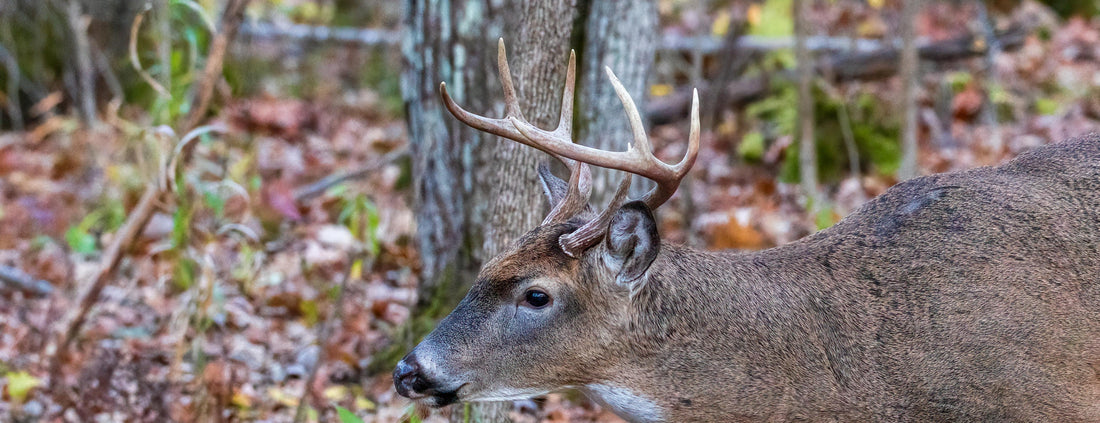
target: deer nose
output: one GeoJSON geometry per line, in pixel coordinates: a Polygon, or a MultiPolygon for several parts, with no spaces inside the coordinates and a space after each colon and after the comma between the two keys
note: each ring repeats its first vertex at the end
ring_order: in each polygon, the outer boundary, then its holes
{"type": "Polygon", "coordinates": [[[415,353],[410,353],[398,363],[393,373],[394,384],[395,388],[400,395],[410,398],[416,398],[423,397],[430,384],[421,373],[421,367],[416,358],[415,353]]]}

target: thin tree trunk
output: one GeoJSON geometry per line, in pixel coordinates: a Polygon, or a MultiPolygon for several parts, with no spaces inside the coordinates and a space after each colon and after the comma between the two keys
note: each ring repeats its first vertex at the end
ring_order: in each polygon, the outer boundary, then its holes
{"type": "Polygon", "coordinates": [[[69,0],[66,5],[66,17],[72,39],[72,71],[75,78],[75,90],[72,94],[72,98],[77,104],[77,110],[82,122],[86,125],[94,125],[97,120],[95,99],[95,71],[91,56],[91,51],[87,32],[89,21],[84,15],[80,3],[76,0],[69,0]]]}
{"type": "Polygon", "coordinates": [[[814,68],[811,55],[806,46],[806,40],[808,33],[806,17],[809,11],[808,0],[794,0],[795,51],[798,69],[799,158],[801,187],[808,200],[808,205],[815,211],[819,208],[817,190],[816,150],[814,128],[813,84],[814,68]]]}
{"type": "Polygon", "coordinates": [[[983,103],[980,114],[982,124],[989,128],[990,136],[987,144],[995,151],[1000,151],[1004,146],[1003,135],[996,114],[996,107],[990,96],[991,87],[997,85],[997,75],[994,66],[994,59],[1003,49],[1002,43],[996,35],[994,24],[984,1],[975,1],[983,31],[982,38],[986,40],[988,45],[984,57],[984,64],[985,70],[982,82],[984,88],[983,103]]]}
{"type": "Polygon", "coordinates": [[[918,119],[916,94],[919,66],[918,53],[915,41],[915,18],[921,7],[922,0],[911,0],[903,2],[900,25],[900,32],[903,43],[901,52],[900,75],[903,85],[902,108],[905,119],[902,137],[902,159],[897,175],[899,180],[905,180],[918,176],[917,163],[918,147],[917,143],[918,119]]]}
{"type": "MultiPolygon", "coordinates": [[[[624,151],[632,141],[630,128],[622,107],[604,71],[605,66],[612,69],[628,91],[640,110],[645,110],[646,88],[658,44],[657,25],[657,6],[654,0],[633,1],[629,7],[623,7],[622,3],[614,0],[592,0],[581,7],[586,7],[579,85],[579,113],[577,121],[577,143],[609,151],[624,151]]],[[[601,205],[610,197],[622,176],[620,172],[599,168],[593,168],[593,204],[601,205]]],[[[638,177],[632,194],[639,197],[653,183],[638,177]]]]}

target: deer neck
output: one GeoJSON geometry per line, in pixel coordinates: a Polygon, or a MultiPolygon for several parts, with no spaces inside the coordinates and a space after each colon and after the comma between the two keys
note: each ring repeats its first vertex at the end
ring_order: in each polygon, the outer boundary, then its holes
{"type": "MultiPolygon", "coordinates": [[[[653,415],[672,416],[674,421],[691,418],[693,410],[729,408],[729,402],[744,404],[743,412],[729,415],[731,421],[759,421],[783,416],[836,415],[846,408],[860,407],[861,395],[852,393],[853,387],[869,385],[865,347],[829,335],[836,327],[853,325],[848,309],[830,308],[829,273],[811,259],[813,246],[797,244],[765,253],[712,253],[663,244],[661,254],[651,268],[648,284],[632,298],[634,315],[628,333],[629,357],[620,362],[637,365],[619,372],[626,380],[605,380],[603,401],[614,409],[617,398],[653,399],[653,415]],[[618,386],[643,386],[633,391],[614,390],[618,386]]],[[[591,395],[599,394],[599,389],[588,389],[591,395]]],[[[634,421],[649,421],[639,415],[634,421]]]]}

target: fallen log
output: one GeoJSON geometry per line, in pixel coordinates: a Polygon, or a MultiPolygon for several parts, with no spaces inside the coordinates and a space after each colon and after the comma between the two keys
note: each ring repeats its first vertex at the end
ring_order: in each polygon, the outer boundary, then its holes
{"type": "MultiPolygon", "coordinates": [[[[836,53],[819,58],[818,73],[831,82],[880,79],[892,76],[898,72],[900,57],[900,48],[884,45],[879,50],[836,53]]],[[[918,55],[922,61],[945,63],[984,55],[989,45],[982,36],[967,35],[956,38],[924,44],[918,48],[918,55]]],[[[689,111],[692,87],[682,86],[669,95],[650,99],[646,109],[646,114],[651,124],[658,125],[674,122],[685,118],[689,111]]],[[[765,97],[770,89],[770,79],[792,79],[793,73],[785,71],[772,74],[767,77],[756,77],[736,80],[725,87],[727,102],[722,106],[740,108],[765,97]]],[[[997,39],[1002,51],[1012,51],[1022,46],[1029,30],[1021,26],[1014,26],[997,33],[997,39]]],[[[714,88],[704,85],[698,88],[705,93],[714,88]]]]}

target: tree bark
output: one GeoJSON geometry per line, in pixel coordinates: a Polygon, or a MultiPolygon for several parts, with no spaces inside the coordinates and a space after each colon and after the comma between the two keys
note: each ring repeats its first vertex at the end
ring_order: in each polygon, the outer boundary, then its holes
{"type": "MultiPolygon", "coordinates": [[[[525,117],[539,127],[550,128],[557,124],[569,50],[569,43],[576,11],[573,2],[568,0],[548,0],[535,2],[519,2],[507,23],[507,34],[514,34],[515,41],[507,43],[512,53],[509,59],[520,105],[525,117]]],[[[546,214],[540,186],[537,180],[536,166],[539,161],[548,160],[548,156],[532,148],[507,140],[492,140],[482,146],[481,157],[485,158],[485,165],[480,168],[489,173],[481,177],[480,191],[475,193],[480,204],[489,204],[489,214],[485,225],[479,229],[484,231],[484,239],[477,257],[484,261],[499,254],[512,241],[538,225],[546,214]]],[[[472,421],[497,422],[510,420],[511,402],[479,403],[452,413],[451,421],[457,423],[472,421]]],[[[493,98],[502,98],[498,91],[493,98]]]]}
{"type": "Polygon", "coordinates": [[[407,0],[405,21],[407,29],[403,43],[404,67],[402,84],[410,137],[418,227],[417,241],[421,256],[420,309],[430,308],[428,317],[439,317],[451,309],[476,275],[480,262],[477,258],[488,208],[475,194],[487,182],[477,172],[483,159],[479,152],[488,137],[457,122],[442,108],[437,87],[445,80],[453,97],[471,110],[484,113],[500,113],[500,86],[496,76],[495,38],[502,32],[502,5],[491,0],[470,0],[459,2],[447,0],[407,0]]]}
{"type": "MultiPolygon", "coordinates": [[[[632,143],[631,130],[621,105],[604,70],[605,66],[611,68],[631,95],[640,110],[645,110],[647,84],[658,44],[657,23],[657,2],[650,0],[632,2],[629,7],[623,7],[621,2],[613,0],[593,0],[587,3],[579,78],[579,115],[576,123],[578,143],[603,150],[623,151],[632,143]]],[[[602,205],[609,199],[622,176],[620,172],[593,167],[593,204],[602,205]]],[[[631,194],[637,197],[653,183],[638,177],[631,194]]]]}
{"type": "Polygon", "coordinates": [[[901,106],[904,116],[904,124],[902,138],[902,156],[900,165],[897,175],[899,180],[904,180],[912,178],[918,175],[917,164],[917,133],[918,127],[916,94],[919,62],[916,44],[914,39],[916,35],[914,29],[916,16],[920,9],[922,1],[918,0],[910,0],[903,3],[900,21],[900,30],[902,41],[900,72],[903,85],[902,102],[901,106]]]}

